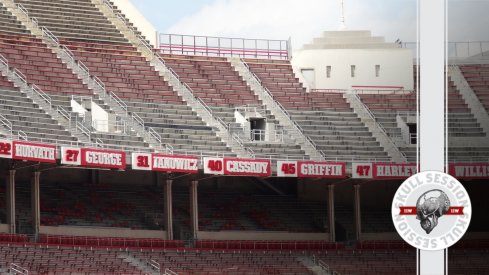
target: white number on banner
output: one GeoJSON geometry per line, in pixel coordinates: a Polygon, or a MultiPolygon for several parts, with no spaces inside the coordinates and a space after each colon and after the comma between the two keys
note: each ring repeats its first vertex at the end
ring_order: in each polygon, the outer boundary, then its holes
{"type": "Polygon", "coordinates": [[[151,154],[147,153],[132,153],[132,169],[135,170],[152,170],[151,163],[151,154]]]}
{"type": "Polygon", "coordinates": [[[352,166],[352,178],[372,178],[372,164],[370,163],[353,163],[352,166]]]}
{"type": "Polygon", "coordinates": [[[12,141],[8,140],[0,140],[0,158],[12,158],[12,141]]]}
{"type": "Polygon", "coordinates": [[[75,165],[81,165],[81,150],[80,148],[70,147],[62,147],[61,150],[61,162],[62,164],[75,165]]]}
{"type": "Polygon", "coordinates": [[[216,158],[204,157],[204,164],[203,162],[204,169],[204,173],[207,174],[223,175],[224,174],[223,163],[223,158],[216,158]]]}
{"type": "Polygon", "coordinates": [[[277,161],[277,176],[282,177],[297,177],[297,169],[298,171],[297,161],[277,161]]]}

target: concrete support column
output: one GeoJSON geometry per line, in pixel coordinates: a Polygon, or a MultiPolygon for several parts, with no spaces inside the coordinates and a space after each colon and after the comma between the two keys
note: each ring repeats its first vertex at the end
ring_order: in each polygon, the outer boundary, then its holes
{"type": "Polygon", "coordinates": [[[197,234],[199,229],[198,224],[198,181],[195,180],[191,182],[190,189],[190,208],[191,222],[191,226],[192,234],[194,239],[197,239],[197,234]]]}
{"type": "Polygon", "coordinates": [[[166,180],[165,187],[164,186],[165,192],[165,223],[167,235],[167,239],[169,240],[173,240],[173,225],[172,204],[172,186],[173,180],[166,180]]]}
{"type": "Polygon", "coordinates": [[[31,205],[32,213],[33,221],[32,219],[33,225],[34,233],[36,236],[39,234],[40,222],[40,178],[41,172],[37,171],[32,174],[34,175],[33,176],[31,182],[31,205]]]}
{"type": "Polygon", "coordinates": [[[354,185],[354,215],[355,221],[354,219],[355,231],[355,236],[356,240],[360,240],[361,232],[361,211],[360,192],[360,185],[358,185],[360,184],[354,185]]]}
{"type": "Polygon", "coordinates": [[[329,235],[330,241],[335,241],[335,216],[334,197],[334,185],[329,185],[328,188],[328,207],[329,227],[329,235]]]}
{"type": "Polygon", "coordinates": [[[16,214],[15,203],[15,170],[9,170],[8,172],[6,184],[6,196],[7,218],[7,223],[9,227],[9,233],[16,233],[16,217],[15,212],[16,214]]]}

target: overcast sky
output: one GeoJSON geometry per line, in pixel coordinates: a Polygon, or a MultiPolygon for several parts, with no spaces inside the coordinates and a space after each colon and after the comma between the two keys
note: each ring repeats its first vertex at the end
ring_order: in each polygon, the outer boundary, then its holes
{"type": "MultiPolygon", "coordinates": [[[[174,0],[132,0],[133,3],[161,33],[187,34],[255,38],[282,39],[292,38],[294,48],[300,47],[311,40],[325,30],[338,30],[340,23],[340,0],[174,0]]],[[[394,41],[398,38],[405,42],[416,40],[416,20],[417,4],[416,0],[345,0],[345,15],[347,28],[351,30],[371,30],[374,36],[384,36],[387,41],[394,41]]],[[[489,41],[489,0],[448,0],[449,30],[449,41],[489,41]]]]}

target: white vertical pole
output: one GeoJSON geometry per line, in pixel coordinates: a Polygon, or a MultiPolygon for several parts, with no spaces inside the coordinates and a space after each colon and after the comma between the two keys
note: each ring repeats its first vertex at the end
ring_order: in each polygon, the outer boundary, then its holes
{"type": "MultiPolygon", "coordinates": [[[[445,131],[446,94],[445,89],[446,80],[444,71],[446,58],[445,51],[446,40],[445,21],[445,15],[446,0],[418,0],[419,8],[419,58],[420,70],[419,115],[419,160],[420,172],[424,171],[433,170],[444,172],[446,163],[445,154],[445,148],[446,144],[445,131]]],[[[418,250],[418,274],[447,274],[446,265],[446,250],[430,251],[418,250]]]]}

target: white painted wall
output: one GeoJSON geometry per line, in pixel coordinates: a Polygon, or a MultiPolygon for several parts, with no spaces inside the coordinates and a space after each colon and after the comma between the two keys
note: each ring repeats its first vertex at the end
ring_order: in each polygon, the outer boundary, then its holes
{"type": "Polygon", "coordinates": [[[141,14],[131,2],[130,0],[111,0],[117,7],[134,25],[150,42],[153,46],[157,47],[157,29],[141,14]]]}
{"type": "Polygon", "coordinates": [[[413,63],[411,51],[407,49],[393,48],[385,48],[383,49],[310,49],[294,51],[293,57],[291,61],[293,65],[299,70],[304,69],[313,68],[315,72],[315,89],[349,89],[353,86],[401,86],[409,90],[413,89],[413,63]],[[380,65],[380,71],[379,78],[375,76],[375,65],[380,65]],[[331,65],[331,73],[330,78],[326,78],[326,67],[331,65]],[[356,66],[355,77],[351,77],[351,64],[356,66]]]}
{"type": "Polygon", "coordinates": [[[92,101],[91,104],[92,124],[94,127],[96,131],[103,132],[109,132],[109,114],[102,108],[92,101]]]}
{"type": "Polygon", "coordinates": [[[81,105],[76,101],[75,100],[71,100],[70,103],[73,112],[79,113],[80,117],[84,117],[87,110],[81,105]]]}

